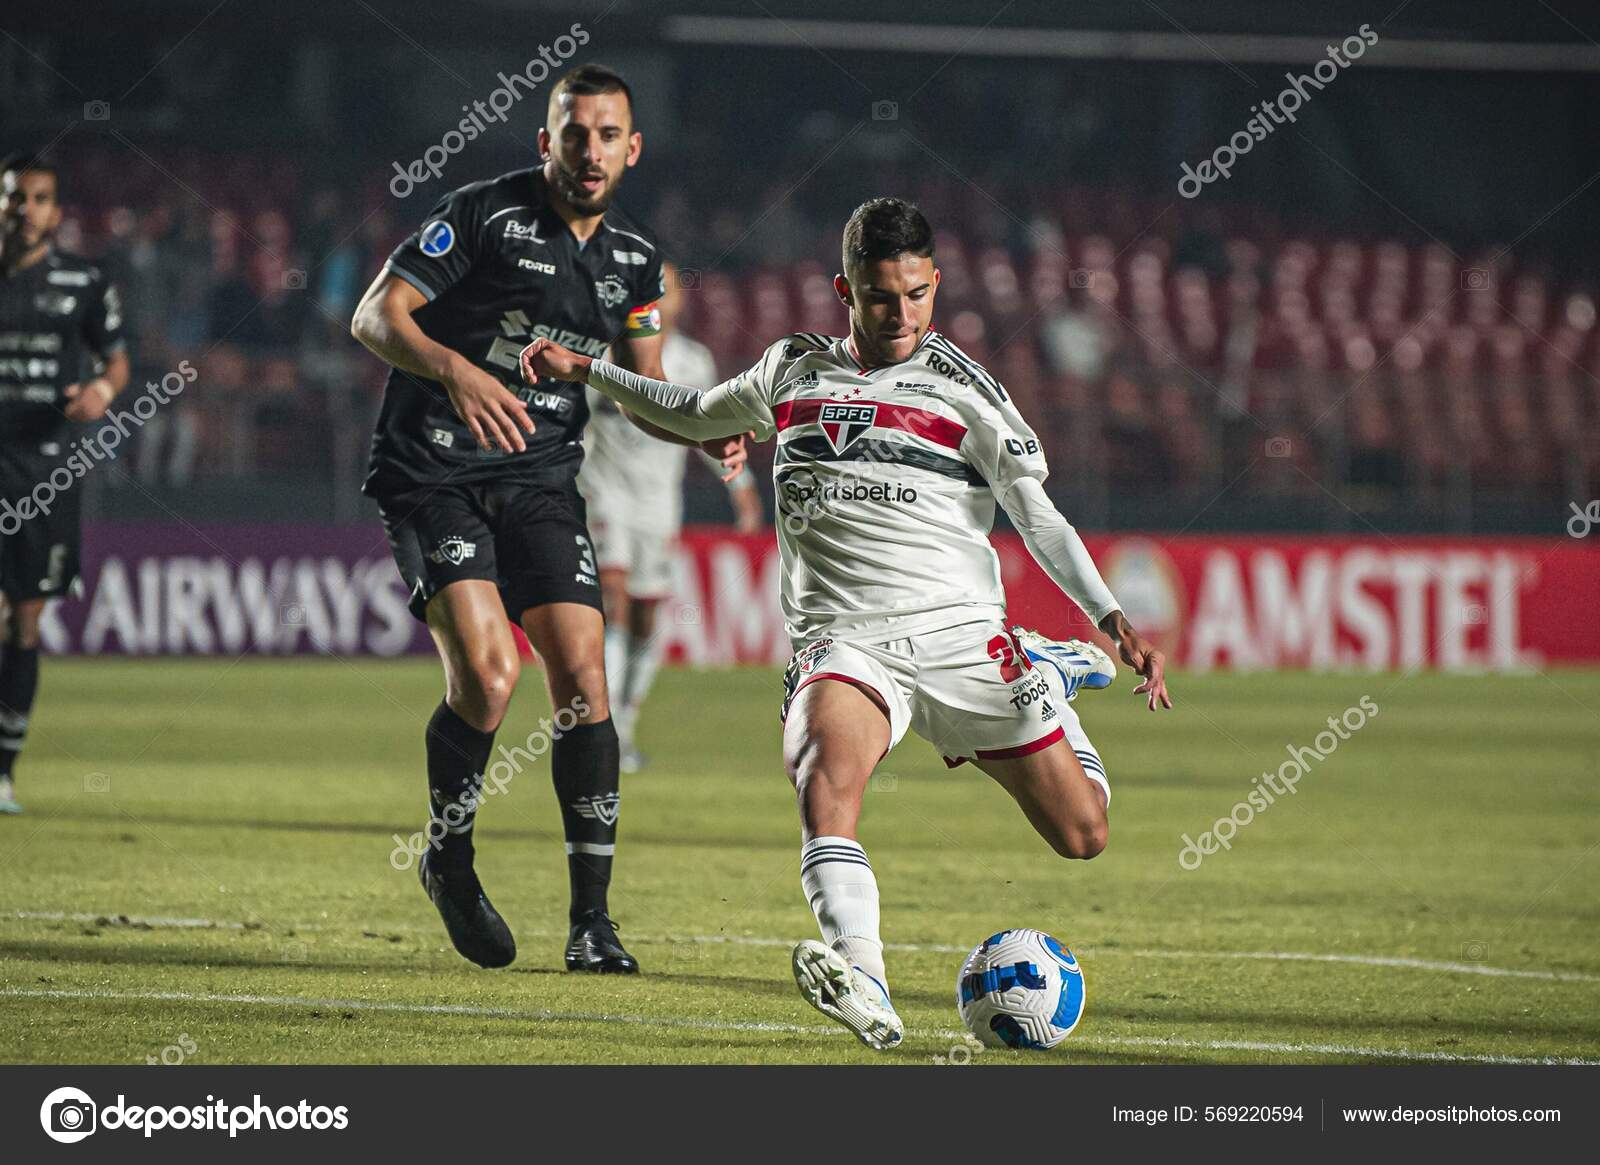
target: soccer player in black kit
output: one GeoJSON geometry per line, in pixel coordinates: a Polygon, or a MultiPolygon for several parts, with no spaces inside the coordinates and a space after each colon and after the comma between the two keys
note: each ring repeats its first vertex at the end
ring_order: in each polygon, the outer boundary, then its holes
{"type": "Polygon", "coordinates": [[[0,163],[0,813],[18,813],[13,770],[26,738],[39,676],[40,618],[49,599],[77,594],[80,554],[81,477],[65,467],[73,422],[97,422],[129,380],[118,292],[95,265],[57,251],[52,243],[61,219],[57,172],[44,158],[17,154],[0,163]],[[66,487],[51,484],[52,472],[66,487]]]}
{"type": "MultiPolygon", "coordinates": [[[[483,967],[507,966],[517,953],[511,931],[488,900],[473,869],[472,827],[493,743],[519,675],[519,660],[508,617],[522,626],[544,663],[555,724],[550,759],[564,826],[572,898],[565,964],[572,971],[635,973],[639,966],[618,940],[607,904],[619,805],[619,746],[605,684],[600,589],[583,503],[575,485],[587,412],[583,385],[552,381],[531,389],[520,382],[518,353],[539,335],[596,356],[610,346],[618,361],[647,375],[660,376],[661,255],[650,238],[604,221],[618,183],[640,154],[630,91],[619,74],[587,64],[568,72],[554,85],[537,145],[543,165],[463,187],[440,200],[419,230],[398,247],[357,308],[351,333],[391,366],[364,491],[378,502],[396,563],[412,592],[411,611],[427,623],[444,665],[447,694],[430,718],[425,737],[431,812],[418,872],[459,953],[483,967]]],[[[716,441],[705,447],[734,472],[745,457],[742,441],[716,441]]]]}

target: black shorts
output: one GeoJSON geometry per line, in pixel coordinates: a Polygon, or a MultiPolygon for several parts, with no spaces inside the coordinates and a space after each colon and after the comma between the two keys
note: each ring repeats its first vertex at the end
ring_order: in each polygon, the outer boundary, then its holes
{"type": "Polygon", "coordinates": [[[82,482],[61,465],[59,459],[15,454],[0,448],[0,590],[12,604],[37,599],[80,595],[82,482]]]}
{"type": "Polygon", "coordinates": [[[554,602],[574,602],[602,610],[594,550],[587,527],[585,504],[574,483],[548,485],[477,483],[415,486],[378,495],[380,512],[397,566],[411,592],[410,611],[425,622],[427,603],[444,587],[465,579],[483,579],[497,584],[508,616],[517,622],[528,608],[554,602]]]}

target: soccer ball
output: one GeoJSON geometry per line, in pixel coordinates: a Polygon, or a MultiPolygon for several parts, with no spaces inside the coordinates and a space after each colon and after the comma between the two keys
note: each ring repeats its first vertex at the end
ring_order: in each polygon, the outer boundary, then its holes
{"type": "Polygon", "coordinates": [[[969,954],[956,981],[958,1010],[967,1029],[986,1046],[1042,1050],[1057,1046],[1077,1026],[1085,1006],[1085,987],[1083,973],[1072,953],[1054,937],[1034,929],[1005,930],[988,937],[969,954]]]}

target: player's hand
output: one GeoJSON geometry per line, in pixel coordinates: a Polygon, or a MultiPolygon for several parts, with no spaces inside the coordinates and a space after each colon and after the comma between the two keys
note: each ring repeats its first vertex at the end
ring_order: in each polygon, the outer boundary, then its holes
{"type": "Polygon", "coordinates": [[[719,461],[725,471],[721,476],[721,480],[725,483],[733,481],[743,471],[748,460],[748,450],[745,444],[745,433],[740,435],[711,439],[701,443],[700,448],[709,456],[719,461]]]}
{"type": "Polygon", "coordinates": [[[591,362],[590,358],[581,356],[546,338],[538,338],[522,350],[519,361],[523,380],[531,385],[538,383],[541,376],[551,379],[585,383],[585,371],[591,362]]]}
{"type": "Polygon", "coordinates": [[[1154,712],[1159,706],[1171,709],[1173,705],[1165,684],[1165,657],[1130,625],[1119,610],[1102,622],[1102,629],[1116,641],[1121,657],[1126,664],[1144,679],[1134,690],[1134,694],[1146,696],[1148,709],[1154,712]]]}
{"type": "Polygon", "coordinates": [[[495,377],[462,358],[442,381],[456,412],[485,451],[498,449],[508,453],[526,451],[524,435],[534,433],[535,425],[528,413],[526,404],[495,377]]]}
{"type": "Polygon", "coordinates": [[[63,390],[68,402],[63,412],[68,420],[76,422],[93,422],[103,418],[116,394],[111,383],[103,378],[96,378],[86,382],[69,385],[63,390]]]}

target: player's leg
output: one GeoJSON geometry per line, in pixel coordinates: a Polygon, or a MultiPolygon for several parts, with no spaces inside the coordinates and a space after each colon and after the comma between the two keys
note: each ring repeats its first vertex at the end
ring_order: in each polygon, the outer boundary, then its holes
{"type": "MultiPolygon", "coordinates": [[[[594,495],[588,508],[588,530],[598,571],[602,608],[605,620],[604,661],[608,693],[624,692],[627,682],[628,655],[629,583],[633,570],[632,541],[627,523],[627,506],[605,492],[594,495]]],[[[631,726],[622,715],[621,706],[612,708],[613,720],[624,762],[631,747],[631,726]]]]}
{"type": "MultiPolygon", "coordinates": [[[[77,596],[81,545],[81,490],[66,490],[58,495],[50,508],[25,521],[11,534],[0,538],[0,590],[6,597],[0,625],[0,812],[21,812],[15,789],[15,766],[25,744],[39,682],[40,658],[40,620],[50,599],[77,596]]],[[[22,496],[31,482],[45,479],[49,465],[19,466],[10,463],[0,468],[0,496],[22,496]]]]}
{"type": "Polygon", "coordinates": [[[824,940],[799,943],[793,954],[794,974],[803,996],[819,1011],[847,1027],[871,1048],[894,1047],[904,1030],[889,998],[880,927],[878,884],[869,861],[856,835],[862,796],[872,771],[905,726],[904,714],[895,717],[887,700],[900,700],[894,679],[857,651],[824,641],[798,653],[787,678],[789,694],[784,713],[784,767],[795,787],[802,825],[801,882],[824,940]]]}
{"type": "Polygon", "coordinates": [[[552,733],[552,776],[563,820],[571,896],[569,914],[571,930],[564,960],[570,971],[636,974],[639,965],[618,941],[609,912],[608,894],[615,854],[620,801],[620,745],[610,712],[604,664],[604,625],[599,610],[587,605],[563,602],[542,604],[523,613],[522,625],[543,661],[552,708],[576,716],[576,726],[552,733]]]}
{"type": "Polygon", "coordinates": [[[625,725],[622,759],[624,772],[637,772],[645,766],[645,759],[637,748],[636,731],[644,700],[653,684],[660,665],[661,645],[656,635],[656,621],[661,592],[652,589],[651,593],[636,593],[629,596],[626,647],[626,663],[623,684],[613,687],[616,703],[614,714],[620,726],[625,725]]]}
{"type": "Polygon", "coordinates": [[[445,671],[445,695],[429,719],[424,735],[429,806],[417,868],[424,890],[436,907],[458,952],[486,968],[508,965],[515,957],[515,944],[508,927],[484,894],[474,869],[473,829],[495,733],[505,715],[521,666],[498,588],[495,549],[482,509],[482,499],[469,487],[446,487],[382,498],[379,508],[398,569],[411,591],[411,613],[427,624],[445,671]]]}
{"type": "Polygon", "coordinates": [[[617,939],[608,903],[618,828],[620,745],[611,714],[605,664],[605,633],[595,552],[586,526],[584,502],[574,486],[520,491],[506,498],[498,538],[507,610],[513,611],[543,661],[553,714],[573,726],[552,733],[552,777],[563,820],[571,893],[569,938],[564,957],[568,970],[635,974],[639,965],[617,939]]]}
{"type": "Polygon", "coordinates": [[[473,830],[482,795],[483,775],[518,677],[520,662],[496,583],[482,579],[464,579],[445,586],[426,603],[426,619],[445,671],[446,695],[429,720],[425,736],[430,814],[425,830],[428,846],[420,857],[419,872],[425,890],[438,909],[458,952],[485,968],[507,965],[515,959],[515,943],[509,928],[487,898],[474,870],[473,830]]]}
{"type": "Polygon", "coordinates": [[[8,599],[0,600],[0,676],[0,814],[14,814],[23,811],[15,793],[14,766],[25,744],[38,684],[40,639],[39,624],[46,600],[35,598],[12,602],[8,599]]]}
{"type": "Polygon", "coordinates": [[[1091,859],[1103,851],[1108,838],[1107,789],[1088,776],[1070,741],[1062,739],[1039,751],[1008,759],[977,758],[975,764],[1010,793],[1038,833],[1062,858],[1091,859]]]}
{"type": "Polygon", "coordinates": [[[628,632],[630,609],[628,590],[628,572],[625,568],[601,566],[599,576],[605,625],[604,658],[608,691],[622,691],[626,683],[628,632]]]}
{"type": "MultiPolygon", "coordinates": [[[[1030,822],[1059,855],[1074,858],[1093,858],[1106,846],[1108,789],[1086,774],[1078,749],[1096,765],[1098,780],[1103,781],[1103,767],[1085,737],[1054,664],[1035,664],[1019,633],[997,622],[979,621],[923,635],[918,642],[918,671],[912,722],[917,731],[938,746],[952,765],[969,759],[1011,794],[1030,822]]],[[[1099,666],[1091,653],[1085,653],[1078,672],[1099,666]]]]}

